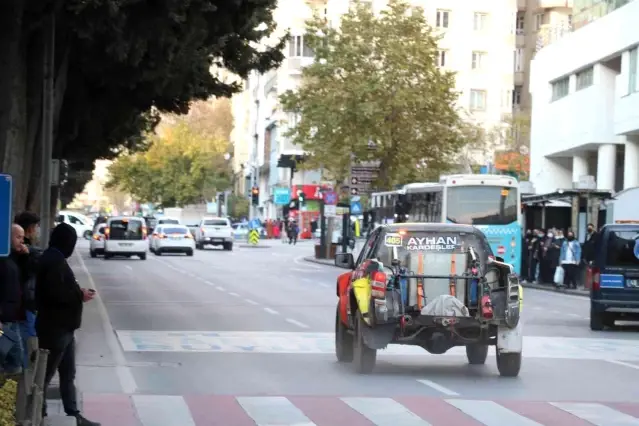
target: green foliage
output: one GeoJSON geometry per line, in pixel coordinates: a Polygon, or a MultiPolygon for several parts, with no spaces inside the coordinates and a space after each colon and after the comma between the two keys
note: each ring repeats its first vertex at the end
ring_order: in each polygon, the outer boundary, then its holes
{"type": "Polygon", "coordinates": [[[0,389],[0,426],[15,426],[15,411],[16,401],[17,383],[13,380],[6,380],[0,389]]]}
{"type": "Polygon", "coordinates": [[[249,212],[250,202],[248,198],[240,195],[232,194],[228,198],[229,216],[236,218],[247,217],[249,216],[249,212]]]}
{"type": "Polygon", "coordinates": [[[148,136],[149,148],[146,152],[135,153],[119,156],[109,168],[110,178],[107,187],[120,189],[129,193],[140,202],[161,203],[165,206],[182,206],[212,199],[218,191],[226,190],[230,185],[231,172],[228,161],[223,157],[230,149],[228,142],[215,136],[196,132],[187,123],[185,118],[177,118],[175,124],[159,132],[159,135],[148,136]]]}
{"type": "Polygon", "coordinates": [[[448,169],[459,151],[466,143],[466,125],[456,105],[455,75],[437,68],[438,36],[428,24],[421,8],[412,8],[402,0],[391,0],[387,9],[377,17],[367,8],[360,6],[343,16],[340,29],[332,28],[318,16],[308,24],[305,40],[315,52],[315,63],[303,69],[303,83],[299,90],[286,92],[280,99],[283,110],[300,115],[299,123],[287,133],[295,142],[310,154],[306,167],[324,167],[339,180],[347,176],[353,161],[380,161],[380,171],[376,187],[389,188],[395,184],[408,181],[421,173],[416,164],[425,163],[432,175],[448,169]]]}
{"type": "Polygon", "coordinates": [[[242,88],[239,83],[225,81],[211,68],[223,68],[243,78],[253,70],[264,72],[280,64],[284,39],[271,48],[265,49],[257,46],[274,28],[272,13],[276,5],[276,0],[241,0],[228,2],[203,0],[142,2],[115,0],[66,0],[59,13],[57,38],[61,72],[67,72],[58,79],[68,82],[60,110],[55,147],[55,158],[87,161],[75,165],[75,170],[92,170],[94,159],[112,158],[122,151],[142,150],[146,148],[145,134],[153,129],[159,120],[158,112],[187,113],[192,100],[203,100],[213,97],[228,97],[242,88]]]}

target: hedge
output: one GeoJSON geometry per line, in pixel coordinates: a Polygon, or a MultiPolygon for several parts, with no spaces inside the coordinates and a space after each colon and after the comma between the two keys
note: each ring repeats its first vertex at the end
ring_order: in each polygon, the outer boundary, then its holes
{"type": "Polygon", "coordinates": [[[17,383],[13,380],[10,379],[5,381],[0,390],[0,426],[15,426],[15,407],[16,401],[17,383]]]}

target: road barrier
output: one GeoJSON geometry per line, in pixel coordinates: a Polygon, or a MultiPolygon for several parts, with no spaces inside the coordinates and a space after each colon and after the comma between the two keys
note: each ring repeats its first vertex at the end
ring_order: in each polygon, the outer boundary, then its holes
{"type": "Polygon", "coordinates": [[[258,230],[252,229],[254,230],[250,230],[248,234],[248,240],[249,244],[256,245],[259,243],[260,238],[260,234],[258,230]]]}
{"type": "Polygon", "coordinates": [[[16,401],[16,424],[20,426],[40,426],[42,422],[42,407],[45,396],[43,391],[44,385],[46,368],[49,351],[42,349],[38,349],[37,338],[32,337],[27,340],[27,349],[29,356],[29,364],[28,368],[24,370],[18,382],[16,401]]]}

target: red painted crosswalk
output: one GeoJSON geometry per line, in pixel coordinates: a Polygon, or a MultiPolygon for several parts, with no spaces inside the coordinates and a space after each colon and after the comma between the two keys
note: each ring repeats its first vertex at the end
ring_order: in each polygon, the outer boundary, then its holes
{"type": "Polygon", "coordinates": [[[244,397],[209,395],[176,396],[157,395],[83,394],[84,410],[87,417],[100,422],[105,426],[330,426],[480,426],[557,426],[616,425],[639,426],[639,403],[500,401],[461,399],[443,399],[423,397],[408,397],[386,398],[364,397],[266,396],[244,397]]]}

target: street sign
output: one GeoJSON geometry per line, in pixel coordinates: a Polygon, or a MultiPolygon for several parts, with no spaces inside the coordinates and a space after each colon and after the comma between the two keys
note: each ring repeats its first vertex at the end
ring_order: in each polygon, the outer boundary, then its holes
{"type": "Polygon", "coordinates": [[[351,205],[351,214],[354,215],[358,215],[362,213],[362,209],[361,204],[358,200],[357,202],[352,202],[351,205]]]}
{"type": "Polygon", "coordinates": [[[252,219],[249,223],[248,225],[250,230],[256,230],[260,228],[261,226],[260,221],[257,219],[252,219]]]}
{"type": "Polygon", "coordinates": [[[325,193],[324,194],[324,200],[326,205],[336,205],[338,201],[338,197],[336,193],[334,191],[330,191],[325,193]]]}
{"type": "Polygon", "coordinates": [[[0,174],[0,257],[7,257],[11,251],[11,227],[13,222],[12,217],[12,179],[11,175],[5,174],[0,174]]]}
{"type": "Polygon", "coordinates": [[[337,206],[335,205],[325,205],[324,208],[324,215],[327,217],[336,217],[337,215],[337,206]]]}
{"type": "Polygon", "coordinates": [[[379,162],[368,162],[351,165],[350,179],[349,184],[351,195],[359,195],[357,194],[372,192],[371,184],[376,180],[379,170],[379,162]]]}
{"type": "Polygon", "coordinates": [[[285,205],[289,204],[291,200],[291,196],[290,189],[285,187],[278,187],[274,189],[274,191],[273,200],[275,205],[285,205]]]}

